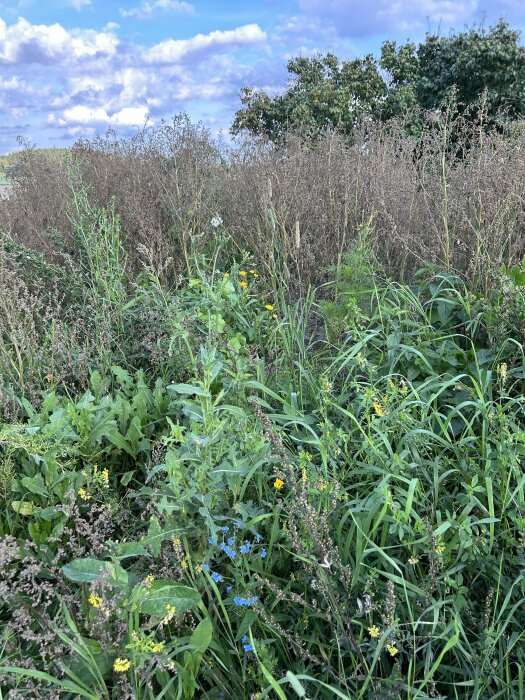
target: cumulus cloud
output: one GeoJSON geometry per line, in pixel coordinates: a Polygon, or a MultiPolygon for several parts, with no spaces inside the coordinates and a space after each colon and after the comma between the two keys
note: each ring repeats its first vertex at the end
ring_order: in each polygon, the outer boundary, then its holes
{"type": "Polygon", "coordinates": [[[22,17],[16,23],[8,27],[0,17],[0,63],[11,64],[37,63],[44,64],[56,63],[65,59],[79,59],[103,54],[110,55],[115,53],[118,43],[117,37],[112,32],[98,32],[94,30],[74,30],[68,31],[61,25],[57,23],[50,25],[32,25],[22,17]]]}
{"type": "Polygon", "coordinates": [[[180,62],[191,54],[216,49],[229,49],[245,45],[250,45],[264,42],[268,35],[256,24],[248,24],[232,30],[221,31],[217,30],[205,35],[198,34],[190,39],[178,40],[170,39],[155,45],[144,54],[148,63],[165,64],[180,62]]]}
{"type": "Polygon", "coordinates": [[[134,8],[128,9],[120,8],[119,12],[122,17],[140,19],[146,19],[160,13],[194,13],[194,6],[185,1],[177,0],[142,0],[139,6],[134,8]]]}
{"type": "Polygon", "coordinates": [[[505,16],[514,21],[525,20],[525,4],[520,0],[369,0],[366,4],[359,0],[299,0],[299,6],[307,17],[317,17],[329,22],[340,34],[352,37],[361,37],[374,34],[391,34],[426,31],[429,23],[436,28],[440,25],[462,29],[465,25],[481,21],[485,16],[491,22],[505,16]]]}

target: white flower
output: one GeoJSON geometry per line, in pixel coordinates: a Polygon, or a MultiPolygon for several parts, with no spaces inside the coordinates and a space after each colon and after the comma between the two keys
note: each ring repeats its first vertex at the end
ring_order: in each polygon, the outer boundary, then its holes
{"type": "Polygon", "coordinates": [[[211,225],[215,228],[219,227],[223,222],[222,218],[219,216],[214,216],[211,220],[211,225]]]}

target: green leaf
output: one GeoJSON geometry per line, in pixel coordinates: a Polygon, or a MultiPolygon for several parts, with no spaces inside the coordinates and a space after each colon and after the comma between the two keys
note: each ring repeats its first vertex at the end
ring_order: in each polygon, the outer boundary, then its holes
{"type": "Polygon", "coordinates": [[[120,586],[126,585],[128,581],[128,576],[126,571],[117,563],[88,558],[82,559],[75,559],[62,567],[62,573],[70,580],[80,583],[91,583],[103,577],[108,580],[120,586]]]}
{"type": "Polygon", "coordinates": [[[187,384],[170,384],[167,388],[180,394],[189,395],[205,396],[209,396],[209,393],[200,387],[195,386],[187,384]]]}
{"type": "Polygon", "coordinates": [[[178,615],[186,611],[199,604],[201,600],[200,594],[194,589],[180,584],[176,584],[165,580],[152,581],[151,587],[146,588],[141,585],[138,590],[139,599],[137,602],[140,612],[148,615],[165,617],[167,611],[167,605],[174,606],[178,615]]]}
{"type": "Polygon", "coordinates": [[[40,509],[35,509],[35,505],[31,502],[18,501],[14,501],[10,504],[13,510],[21,515],[28,516],[33,514],[40,509]]]}
{"type": "Polygon", "coordinates": [[[201,653],[205,651],[211,643],[213,632],[213,627],[210,618],[205,618],[197,625],[190,638],[190,644],[196,646],[201,653]]]}

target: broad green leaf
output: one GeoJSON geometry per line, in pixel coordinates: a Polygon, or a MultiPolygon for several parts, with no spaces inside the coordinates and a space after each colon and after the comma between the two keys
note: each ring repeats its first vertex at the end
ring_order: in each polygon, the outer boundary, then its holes
{"type": "Polygon", "coordinates": [[[197,605],[201,600],[201,596],[195,589],[179,584],[172,583],[166,580],[152,581],[151,586],[147,588],[143,586],[140,587],[138,593],[139,600],[137,602],[140,612],[145,614],[164,617],[167,612],[167,606],[174,606],[177,615],[188,610],[197,605]]]}

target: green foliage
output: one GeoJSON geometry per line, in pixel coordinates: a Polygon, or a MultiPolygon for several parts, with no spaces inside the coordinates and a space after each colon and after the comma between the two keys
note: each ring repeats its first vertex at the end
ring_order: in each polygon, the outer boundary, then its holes
{"type": "Polygon", "coordinates": [[[76,235],[86,237],[81,287],[96,306],[96,319],[111,315],[110,340],[93,360],[85,387],[72,389],[59,378],[41,380],[36,402],[19,393],[20,415],[0,428],[0,545],[1,693],[32,697],[59,692],[62,698],[173,700],[266,697],[357,698],[520,697],[524,690],[524,615],[525,435],[522,266],[504,269],[492,295],[467,289],[457,276],[426,267],[412,286],[384,282],[372,252],[370,223],[323,291],[294,302],[268,290],[277,288],[276,280],[264,280],[247,258],[224,273],[213,261],[194,260],[194,274],[174,292],[149,273],[132,284],[123,274],[117,215],[84,208],[76,235]]]}
{"type": "Polygon", "coordinates": [[[501,121],[518,119],[525,114],[525,48],[519,44],[520,33],[502,21],[490,28],[476,27],[446,36],[427,34],[425,41],[418,44],[408,42],[398,47],[395,41],[383,42],[379,61],[370,55],[360,59],[340,62],[333,54],[311,58],[299,58],[289,61],[287,67],[291,77],[290,84],[284,93],[271,99],[265,92],[245,87],[241,95],[242,108],[237,112],[232,127],[234,135],[244,130],[255,135],[263,135],[277,143],[281,142],[287,132],[300,132],[307,138],[314,138],[328,127],[340,129],[346,135],[351,134],[356,122],[364,117],[383,120],[401,116],[410,132],[419,134],[424,116],[435,119],[446,105],[472,119],[482,119],[485,128],[490,128],[501,121]]]}

